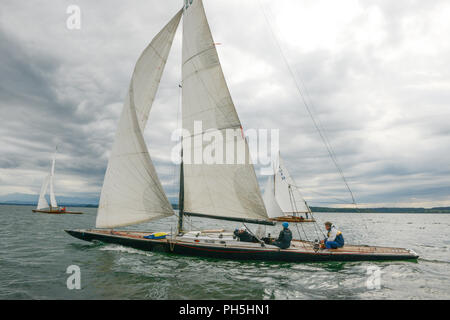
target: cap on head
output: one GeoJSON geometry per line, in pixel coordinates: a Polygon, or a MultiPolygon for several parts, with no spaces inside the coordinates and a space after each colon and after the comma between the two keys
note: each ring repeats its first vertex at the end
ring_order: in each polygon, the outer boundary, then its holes
{"type": "Polygon", "coordinates": [[[284,228],[288,228],[289,226],[290,225],[286,222],[285,221],[282,225],[284,228]]]}
{"type": "Polygon", "coordinates": [[[244,227],[242,227],[238,230],[242,231],[246,231],[246,228],[244,227]]]}
{"type": "Polygon", "coordinates": [[[332,225],[332,223],[328,221],[324,223],[324,225],[329,226],[331,227],[332,225]]]}

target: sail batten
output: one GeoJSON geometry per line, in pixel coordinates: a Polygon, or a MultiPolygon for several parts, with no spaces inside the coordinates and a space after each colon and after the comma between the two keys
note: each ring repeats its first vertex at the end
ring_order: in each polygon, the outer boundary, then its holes
{"type": "Polygon", "coordinates": [[[184,200],[184,209],[188,212],[194,212],[198,216],[211,216],[244,219],[263,220],[268,218],[261,194],[245,137],[239,133],[230,139],[222,138],[225,143],[223,147],[225,160],[230,155],[233,159],[244,158],[245,162],[223,163],[198,163],[192,160],[193,155],[203,151],[211,143],[203,141],[199,145],[195,145],[195,140],[199,133],[195,132],[196,122],[201,122],[202,127],[201,134],[208,132],[223,135],[227,129],[241,129],[242,127],[233,102],[225,79],[207,20],[202,1],[193,0],[185,8],[183,21],[182,102],[182,115],[183,129],[188,134],[183,136],[184,200]],[[227,146],[232,143],[244,147],[238,150],[228,150],[227,146]]]}
{"type": "Polygon", "coordinates": [[[125,103],[119,122],[102,189],[96,223],[97,228],[110,228],[121,227],[159,219],[170,216],[174,214],[154,167],[143,136],[143,131],[146,126],[148,118],[174,38],[178,26],[182,15],[181,9],[155,37],[141,55],[136,64],[125,103]]]}

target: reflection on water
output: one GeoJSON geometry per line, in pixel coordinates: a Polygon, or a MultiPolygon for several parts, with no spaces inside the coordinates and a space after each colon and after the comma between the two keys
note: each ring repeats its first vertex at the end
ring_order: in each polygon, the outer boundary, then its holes
{"type": "MultiPolygon", "coordinates": [[[[347,243],[408,247],[416,251],[421,257],[418,262],[343,262],[309,263],[245,262],[186,257],[154,252],[145,252],[117,245],[83,242],[67,235],[62,229],[93,227],[96,209],[83,209],[87,214],[80,216],[57,216],[31,213],[31,207],[13,206],[0,206],[0,213],[3,219],[0,228],[2,258],[0,262],[0,298],[5,299],[191,299],[409,299],[413,298],[432,299],[450,299],[450,283],[449,266],[450,262],[449,241],[445,232],[450,225],[450,215],[410,214],[365,214],[319,213],[315,215],[320,224],[330,219],[343,231],[347,243]],[[66,268],[70,265],[78,265],[81,269],[82,290],[69,291],[66,287],[66,268]],[[377,290],[367,290],[367,269],[370,265],[378,267],[381,272],[381,288],[377,290]]],[[[234,229],[239,223],[192,219],[193,229],[212,228],[234,229]]],[[[175,217],[130,229],[168,231],[176,225],[175,217]]],[[[304,224],[308,239],[319,238],[312,225],[304,224]]],[[[266,232],[277,234],[280,227],[266,227],[266,232]]],[[[294,234],[298,231],[293,227],[294,234]]]]}

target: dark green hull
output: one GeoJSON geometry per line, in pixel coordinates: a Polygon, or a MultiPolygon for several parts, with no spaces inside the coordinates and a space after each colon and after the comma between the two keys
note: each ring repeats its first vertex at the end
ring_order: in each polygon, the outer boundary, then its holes
{"type": "Polygon", "coordinates": [[[87,241],[97,241],[121,245],[145,251],[153,251],[190,256],[234,260],[282,261],[285,262],[314,262],[337,261],[382,261],[405,260],[416,260],[419,256],[410,250],[402,249],[391,249],[394,250],[402,250],[397,253],[393,251],[389,253],[363,253],[329,250],[322,250],[315,252],[311,250],[294,249],[281,250],[277,248],[259,247],[254,247],[231,246],[204,244],[167,239],[161,240],[151,240],[140,237],[119,235],[115,232],[109,235],[106,231],[87,230],[66,230],[67,233],[76,238],[87,241]]]}

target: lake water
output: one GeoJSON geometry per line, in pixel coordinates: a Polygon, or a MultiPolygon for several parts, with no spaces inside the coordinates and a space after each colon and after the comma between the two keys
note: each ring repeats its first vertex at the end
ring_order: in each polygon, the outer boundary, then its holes
{"type": "MultiPolygon", "coordinates": [[[[32,213],[29,206],[0,206],[0,255],[0,299],[265,299],[450,299],[450,241],[449,237],[450,215],[444,214],[369,214],[347,213],[318,213],[314,215],[320,224],[327,220],[334,222],[343,232],[347,243],[363,244],[411,248],[421,256],[417,262],[361,262],[305,263],[243,262],[185,257],[161,253],[145,252],[116,245],[83,242],[66,234],[63,229],[88,228],[95,226],[96,208],[71,208],[87,213],[83,215],[52,215],[32,213]],[[66,284],[67,277],[66,270],[69,265],[78,265],[81,270],[81,290],[68,290],[66,284]],[[367,286],[370,270],[380,269],[380,286],[367,286]]],[[[195,218],[188,225],[195,229],[224,227],[231,230],[241,225],[235,223],[195,218]]],[[[132,229],[155,231],[169,231],[176,226],[176,218],[172,217],[161,221],[141,225],[132,229]]],[[[303,228],[309,239],[317,238],[313,224],[304,224],[303,228]]],[[[266,231],[276,235],[280,227],[270,227],[266,231]]],[[[291,226],[292,232],[297,233],[295,226],[291,226]]]]}

